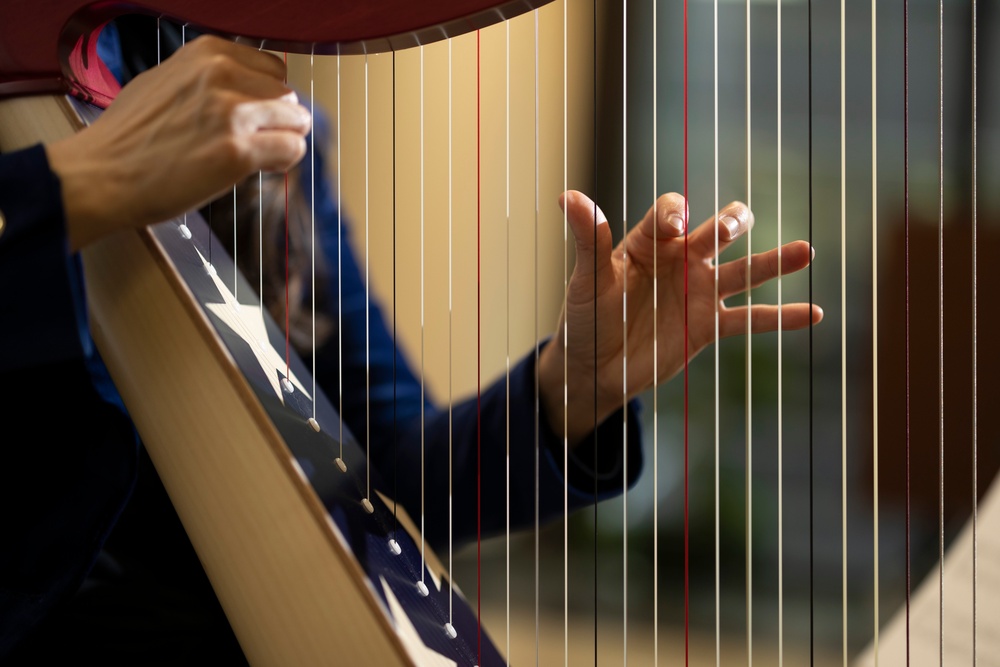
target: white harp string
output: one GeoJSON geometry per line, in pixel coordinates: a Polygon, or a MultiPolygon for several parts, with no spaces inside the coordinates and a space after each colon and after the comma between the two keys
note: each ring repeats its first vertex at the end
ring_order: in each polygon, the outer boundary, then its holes
{"type": "Polygon", "coordinates": [[[938,249],[938,427],[939,445],[938,449],[939,547],[938,553],[939,593],[939,653],[940,665],[944,666],[944,600],[945,502],[944,498],[945,480],[944,442],[945,438],[944,333],[944,5],[943,0],[939,0],[938,9],[938,249]]]}
{"type": "MultiPolygon", "coordinates": [[[[453,208],[454,204],[453,183],[453,40],[448,40],[448,241],[448,278],[449,348],[448,352],[449,366],[448,396],[449,424],[449,472],[448,476],[449,494],[449,545],[448,568],[449,582],[453,580],[453,556],[454,552],[453,537],[453,389],[453,358],[454,354],[453,339],[453,208]]],[[[449,623],[453,622],[453,586],[449,584],[449,623]]]]}
{"type": "Polygon", "coordinates": [[[366,411],[366,494],[365,498],[369,499],[371,495],[370,472],[371,466],[370,447],[371,437],[370,433],[371,429],[370,352],[370,163],[369,140],[370,136],[369,127],[369,72],[368,53],[364,54],[364,83],[365,127],[364,131],[365,177],[365,300],[365,343],[366,411]]]}
{"type": "MultiPolygon", "coordinates": [[[[563,486],[563,622],[564,666],[569,667],[569,475],[564,473],[563,486]]],[[[563,39],[562,62],[563,87],[562,92],[563,151],[562,158],[562,191],[565,195],[568,189],[568,39],[567,21],[568,1],[564,0],[562,4],[562,35],[563,39]]],[[[568,361],[569,355],[568,324],[562,327],[563,347],[563,471],[569,471],[568,458],[569,445],[568,432],[569,411],[568,396],[568,361]]],[[[569,251],[568,206],[564,204],[563,209],[563,293],[567,295],[569,284],[569,251]]]]}
{"type": "Polygon", "coordinates": [[[784,538],[783,505],[783,370],[782,319],[782,253],[781,249],[782,239],[782,112],[782,0],[777,0],[777,254],[778,258],[777,297],[778,306],[777,315],[777,468],[778,592],[778,661],[779,667],[783,666],[784,644],[784,563],[783,542],[784,538]]]}
{"type": "Polygon", "coordinates": [[[841,0],[840,5],[840,205],[840,240],[841,244],[840,273],[841,307],[841,464],[841,593],[842,651],[843,667],[848,667],[848,527],[847,504],[847,315],[847,295],[846,172],[846,4],[846,0],[841,0]]]}
{"type": "Polygon", "coordinates": [[[658,391],[659,387],[658,342],[658,233],[660,217],[658,207],[658,92],[658,36],[657,4],[656,0],[652,0],[652,120],[651,127],[653,154],[652,167],[653,229],[653,333],[652,338],[653,356],[653,468],[653,666],[659,665],[659,504],[658,499],[659,491],[658,430],[659,426],[658,391]]]}
{"type": "Polygon", "coordinates": [[[977,665],[978,633],[978,352],[977,339],[978,317],[978,294],[977,237],[978,233],[977,214],[977,166],[977,98],[978,76],[977,64],[978,48],[978,0],[971,0],[971,136],[971,230],[972,234],[971,265],[972,306],[971,311],[972,387],[972,469],[971,473],[972,485],[972,655],[973,667],[977,665]]]}
{"type": "MultiPolygon", "coordinates": [[[[622,405],[623,409],[622,428],[622,451],[627,453],[628,441],[628,382],[627,361],[628,357],[627,334],[628,319],[627,315],[628,261],[627,245],[628,227],[627,187],[628,161],[628,102],[628,65],[627,48],[629,43],[628,34],[628,0],[622,0],[622,195],[622,288],[623,292],[622,315],[622,374],[623,384],[622,405]]],[[[623,454],[622,513],[622,541],[623,559],[622,592],[623,657],[624,665],[628,664],[628,496],[628,456],[623,454]]]]}
{"type": "Polygon", "coordinates": [[[338,130],[337,145],[337,239],[338,298],[338,359],[339,447],[340,453],[338,461],[343,463],[344,419],[343,414],[343,285],[343,261],[342,257],[343,241],[343,219],[342,215],[343,207],[342,184],[342,141],[338,131],[342,126],[341,101],[341,64],[342,58],[337,56],[336,85],[337,92],[336,100],[338,130]]]}
{"type": "MultiPolygon", "coordinates": [[[[539,663],[540,637],[540,459],[541,413],[539,372],[538,374],[539,350],[536,343],[535,348],[535,360],[534,387],[535,391],[534,458],[534,609],[535,631],[535,663],[537,667],[539,663]]],[[[535,171],[534,204],[534,277],[534,309],[535,341],[539,339],[540,329],[539,266],[539,213],[540,207],[539,192],[540,136],[539,132],[540,116],[539,99],[540,95],[539,76],[539,24],[538,11],[533,12],[534,25],[534,167],[535,171]]]]}
{"type": "Polygon", "coordinates": [[[721,664],[720,554],[720,502],[719,483],[720,453],[719,348],[719,319],[720,315],[719,296],[719,150],[719,48],[718,0],[713,0],[713,135],[714,231],[713,283],[714,295],[714,342],[713,349],[714,371],[714,451],[713,462],[714,484],[714,563],[715,611],[715,655],[717,667],[721,664]]]}
{"type": "MultiPolygon", "coordinates": [[[[752,225],[748,225],[746,232],[746,264],[745,271],[746,293],[745,380],[745,524],[746,630],[747,665],[751,667],[753,660],[753,556],[753,525],[752,514],[753,504],[752,481],[753,443],[752,428],[752,282],[751,276],[752,260],[752,225]]],[[[752,79],[751,62],[751,0],[745,0],[746,51],[745,66],[746,192],[747,206],[752,213],[752,162],[751,83],[752,79]]]]}
{"type": "MultiPolygon", "coordinates": [[[[311,283],[314,287],[316,283],[316,231],[315,190],[316,186],[315,175],[315,79],[314,54],[310,53],[310,177],[311,181],[310,188],[311,200],[310,204],[311,260],[311,283]]],[[[311,314],[312,324],[311,329],[312,351],[312,391],[313,421],[317,419],[316,353],[317,348],[316,327],[316,289],[311,287],[311,314]]],[[[236,218],[235,205],[235,189],[234,192],[234,219],[236,218]]]]}
{"type": "Polygon", "coordinates": [[[511,355],[510,332],[511,297],[510,293],[511,271],[511,215],[510,211],[511,193],[511,169],[510,146],[511,141],[510,118],[510,21],[505,21],[505,177],[506,271],[506,342],[505,365],[506,389],[505,398],[505,478],[506,500],[505,533],[505,579],[506,665],[510,666],[511,644],[511,606],[510,599],[511,577],[511,532],[510,511],[511,507],[510,484],[511,480],[510,473],[510,381],[511,355]]]}
{"type": "Polygon", "coordinates": [[[872,374],[873,420],[872,428],[873,446],[872,456],[873,474],[873,630],[874,661],[877,667],[879,656],[879,505],[878,424],[878,283],[877,275],[878,241],[878,220],[877,127],[877,21],[876,0],[871,1],[871,146],[872,266],[871,278],[872,300],[872,374]]]}
{"type": "Polygon", "coordinates": [[[425,79],[424,45],[419,46],[420,63],[419,86],[420,90],[419,135],[420,163],[419,167],[420,179],[420,399],[420,441],[421,481],[420,488],[421,500],[420,541],[421,563],[421,582],[425,583],[426,542],[425,537],[425,444],[425,412],[426,380],[425,367],[426,363],[425,298],[425,140],[425,79]]]}

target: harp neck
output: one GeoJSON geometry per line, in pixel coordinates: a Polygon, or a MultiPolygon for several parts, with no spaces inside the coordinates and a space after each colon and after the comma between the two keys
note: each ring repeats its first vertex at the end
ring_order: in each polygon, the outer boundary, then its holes
{"type": "Polygon", "coordinates": [[[229,0],[207,3],[197,0],[154,0],[118,3],[96,3],[92,0],[54,0],[43,5],[34,0],[6,0],[0,4],[0,98],[28,94],[68,92],[99,106],[106,106],[118,91],[114,79],[96,56],[97,34],[108,21],[127,13],[147,14],[189,25],[202,31],[249,43],[265,49],[322,55],[380,52],[424,44],[485,27],[545,4],[548,0],[371,0],[359,3],[353,0],[292,0],[282,4],[279,11],[263,11],[229,0]]]}

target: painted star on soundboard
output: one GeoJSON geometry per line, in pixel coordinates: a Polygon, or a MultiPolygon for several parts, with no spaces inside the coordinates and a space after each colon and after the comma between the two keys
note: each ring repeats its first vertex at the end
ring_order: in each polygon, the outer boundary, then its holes
{"type": "Polygon", "coordinates": [[[396,623],[398,635],[414,662],[424,667],[456,667],[457,663],[428,647],[424,642],[390,587],[383,577],[379,577],[387,600],[390,612],[396,623]]]}
{"type": "MultiPolygon", "coordinates": [[[[255,356],[277,397],[284,403],[284,392],[281,386],[281,380],[287,368],[286,360],[272,345],[268,337],[263,311],[260,305],[251,305],[239,303],[227,285],[222,281],[201,252],[197,250],[199,256],[223,299],[223,303],[209,303],[205,306],[244,340],[255,356]]],[[[288,378],[296,390],[311,400],[311,397],[294,373],[288,368],[288,378]]]]}

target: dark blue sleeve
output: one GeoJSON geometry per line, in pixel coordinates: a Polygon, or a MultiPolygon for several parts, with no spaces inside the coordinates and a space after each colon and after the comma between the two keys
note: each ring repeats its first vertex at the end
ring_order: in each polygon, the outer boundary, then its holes
{"type": "MultiPolygon", "coordinates": [[[[568,477],[563,470],[563,443],[536,408],[534,353],[529,355],[504,376],[476,396],[454,405],[451,411],[428,403],[424,405],[424,426],[421,434],[421,384],[394,340],[377,302],[367,297],[362,270],[352,252],[346,228],[324,175],[322,154],[316,154],[316,210],[321,248],[331,275],[327,291],[332,309],[340,308],[342,351],[336,333],[316,355],[317,381],[335,401],[342,381],[343,419],[363,449],[368,446],[372,463],[386,483],[386,490],[416,516],[423,496],[427,539],[438,548],[448,543],[449,505],[452,509],[452,535],[455,545],[474,540],[479,529],[484,537],[503,533],[508,515],[513,529],[531,527],[535,522],[537,465],[539,521],[544,522],[562,515],[567,478],[569,511],[618,494],[637,481],[642,465],[638,402],[631,403],[626,421],[619,411],[598,428],[594,438],[583,443],[568,456],[568,477]],[[507,472],[508,424],[510,431],[510,485],[508,502],[507,472]],[[448,479],[449,441],[452,445],[452,480],[448,479]],[[508,381],[510,389],[510,414],[507,410],[508,381]],[[421,467],[421,441],[426,463],[421,467]],[[419,470],[426,471],[422,487],[419,470]]],[[[304,159],[307,196],[309,189],[311,158],[304,159]]],[[[317,134],[328,132],[324,119],[317,118],[317,134]]]]}
{"type": "Polygon", "coordinates": [[[0,384],[3,397],[4,432],[0,440],[0,540],[4,545],[0,552],[0,661],[51,609],[76,591],[109,533],[130,492],[135,469],[136,436],[92,344],[87,330],[79,258],[68,252],[59,181],[50,171],[43,147],[36,147],[0,156],[0,214],[4,218],[0,238],[0,384]]]}
{"type": "Polygon", "coordinates": [[[89,354],[89,337],[86,333],[86,320],[79,257],[69,254],[59,180],[50,170],[44,148],[38,145],[25,150],[0,155],[0,212],[6,221],[0,239],[0,370],[18,370],[41,364],[83,359],[89,354]]]}

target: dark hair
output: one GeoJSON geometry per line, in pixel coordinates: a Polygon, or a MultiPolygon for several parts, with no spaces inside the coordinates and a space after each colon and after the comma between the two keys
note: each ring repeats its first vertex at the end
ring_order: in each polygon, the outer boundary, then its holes
{"type": "MultiPolygon", "coordinates": [[[[321,253],[316,253],[315,281],[313,281],[311,222],[301,180],[301,172],[296,167],[287,174],[287,201],[285,173],[254,174],[236,186],[237,211],[234,216],[232,191],[202,208],[201,212],[227,251],[233,256],[232,224],[236,223],[237,265],[256,292],[263,285],[263,302],[275,321],[283,328],[286,321],[286,270],[288,277],[288,295],[287,304],[290,342],[304,357],[330,337],[334,327],[333,320],[327,315],[326,282],[327,271],[321,253]],[[315,342],[313,338],[312,289],[316,295],[315,342]],[[287,264],[286,268],[286,236],[288,240],[287,264]]],[[[113,22],[120,48],[120,77],[123,84],[171,55],[185,43],[198,36],[198,31],[191,28],[184,30],[179,24],[145,15],[123,15],[113,22]]]]}
{"type": "MultiPolygon", "coordinates": [[[[334,320],[328,316],[327,267],[321,252],[315,252],[315,268],[312,247],[312,223],[302,186],[300,170],[294,167],[287,175],[287,207],[286,202],[286,181],[284,173],[267,173],[251,176],[236,186],[235,217],[237,266],[255,291],[263,287],[262,300],[269,313],[283,329],[286,321],[286,271],[288,278],[287,303],[290,342],[301,355],[307,356],[326,341],[334,331],[334,320]],[[316,305],[314,342],[312,300],[314,293],[316,305]]],[[[200,211],[228,252],[233,255],[234,199],[231,192],[208,204],[200,211]]]]}

